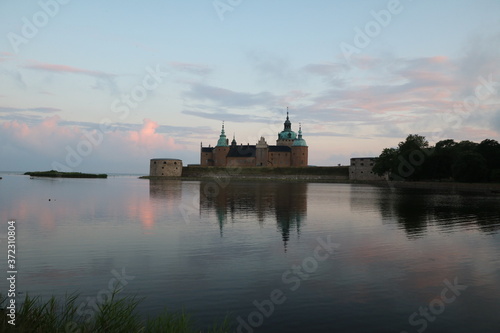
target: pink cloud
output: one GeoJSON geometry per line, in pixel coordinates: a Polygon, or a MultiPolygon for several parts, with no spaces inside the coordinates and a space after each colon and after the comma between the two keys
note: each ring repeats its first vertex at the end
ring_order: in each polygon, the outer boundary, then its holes
{"type": "Polygon", "coordinates": [[[82,74],[94,77],[111,77],[115,76],[115,75],[99,71],[88,70],[66,65],[59,64],[55,64],[43,63],[36,62],[36,63],[29,65],[25,66],[25,68],[45,71],[57,73],[63,73],[82,74]]]}
{"type": "Polygon", "coordinates": [[[0,126],[0,151],[7,151],[12,154],[26,157],[31,159],[32,165],[43,163],[44,168],[50,167],[54,161],[80,172],[86,164],[90,167],[108,170],[119,164],[125,168],[129,166],[138,170],[136,166],[147,166],[149,159],[158,156],[163,156],[171,151],[178,151],[186,148],[182,145],[177,144],[173,138],[161,133],[157,133],[158,123],[149,119],[145,119],[141,128],[137,130],[123,130],[104,133],[99,130],[93,130],[89,131],[76,126],[65,126],[59,116],[46,117],[41,123],[33,125],[18,120],[3,122],[0,126]],[[67,159],[68,151],[89,150],[89,145],[91,153],[81,153],[81,162],[76,166],[70,164],[67,159]],[[95,139],[89,141],[89,136],[95,139]]]}
{"type": "Polygon", "coordinates": [[[160,125],[156,122],[149,119],[144,119],[142,128],[137,131],[130,131],[123,133],[114,133],[110,135],[115,135],[117,140],[124,141],[130,146],[137,147],[141,149],[153,150],[157,149],[176,150],[184,148],[180,145],[176,144],[174,139],[172,138],[156,132],[156,130],[160,125]]]}

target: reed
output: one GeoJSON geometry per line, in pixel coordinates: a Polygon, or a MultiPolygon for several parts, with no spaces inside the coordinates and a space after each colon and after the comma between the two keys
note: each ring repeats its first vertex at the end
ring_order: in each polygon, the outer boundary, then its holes
{"type": "Polygon", "coordinates": [[[228,316],[222,321],[205,330],[199,329],[190,316],[183,311],[179,312],[171,312],[165,311],[158,316],[145,319],[140,317],[136,311],[137,306],[143,299],[133,296],[117,297],[116,291],[108,301],[98,306],[98,310],[90,320],[79,315],[77,311],[79,295],[75,293],[65,296],[62,301],[53,296],[48,301],[42,301],[40,297],[33,297],[26,295],[22,304],[16,312],[15,326],[8,323],[9,319],[6,312],[7,298],[0,294],[0,332],[22,332],[43,333],[47,332],[60,333],[117,333],[126,332],[149,333],[165,333],[169,332],[182,333],[223,333],[230,332],[232,324],[228,316]]]}

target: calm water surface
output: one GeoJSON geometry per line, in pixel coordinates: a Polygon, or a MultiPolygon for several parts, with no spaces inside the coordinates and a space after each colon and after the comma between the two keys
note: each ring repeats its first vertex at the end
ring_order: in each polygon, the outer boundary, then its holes
{"type": "MultiPolygon", "coordinates": [[[[90,314],[97,299],[105,299],[110,283],[116,275],[126,278],[122,295],[136,295],[145,297],[138,310],[145,315],[156,315],[166,308],[173,310],[185,309],[204,328],[229,313],[237,320],[237,332],[500,332],[500,196],[384,188],[367,185],[222,181],[218,183],[193,181],[152,181],[123,176],[106,179],[30,179],[26,176],[4,174],[0,184],[0,218],[3,223],[12,218],[17,220],[18,291],[43,296],[62,295],[76,291],[81,293],[80,311],[90,314]]],[[[6,255],[0,255],[0,266],[6,268],[6,255]]],[[[1,280],[2,293],[7,289],[6,280],[1,280]]],[[[5,236],[7,223],[3,225],[0,235],[5,236]]],[[[2,246],[6,254],[5,238],[1,238],[2,246]]]]}

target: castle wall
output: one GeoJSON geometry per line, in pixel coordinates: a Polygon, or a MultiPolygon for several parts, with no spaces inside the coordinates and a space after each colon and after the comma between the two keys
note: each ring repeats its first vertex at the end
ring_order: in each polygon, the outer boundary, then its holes
{"type": "Polygon", "coordinates": [[[306,146],[292,146],[291,166],[298,167],[307,166],[308,164],[308,147],[306,146]]]}
{"type": "Polygon", "coordinates": [[[256,158],[254,157],[228,157],[227,160],[227,164],[225,165],[232,167],[252,167],[256,166],[256,158]]]}
{"type": "Polygon", "coordinates": [[[203,152],[203,148],[201,153],[200,160],[200,165],[203,166],[213,166],[214,164],[213,156],[213,152],[203,152]]]}
{"type": "Polygon", "coordinates": [[[287,167],[291,166],[291,156],[289,152],[270,152],[268,155],[268,159],[270,162],[270,166],[275,167],[287,167]]]}
{"type": "Polygon", "coordinates": [[[386,178],[383,176],[379,176],[372,171],[372,169],[375,163],[375,157],[366,157],[362,158],[351,158],[351,163],[349,167],[349,180],[383,180],[386,178]]]}
{"type": "Polygon", "coordinates": [[[150,159],[150,176],[159,177],[180,177],[182,174],[182,160],[178,159],[167,159],[169,158],[161,159],[150,159]]]}
{"type": "Polygon", "coordinates": [[[226,166],[227,164],[227,155],[229,151],[229,147],[225,146],[218,146],[220,147],[215,147],[213,153],[214,166],[226,166]]]}
{"type": "Polygon", "coordinates": [[[279,146],[287,146],[291,147],[293,144],[294,140],[292,139],[279,139],[276,141],[276,145],[279,146]]]}
{"type": "Polygon", "coordinates": [[[269,149],[267,148],[257,148],[256,151],[256,166],[268,166],[268,159],[269,149]]]}

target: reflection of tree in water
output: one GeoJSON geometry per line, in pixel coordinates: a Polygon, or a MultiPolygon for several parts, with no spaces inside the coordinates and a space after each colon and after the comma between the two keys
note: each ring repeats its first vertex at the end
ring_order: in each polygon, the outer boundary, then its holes
{"type": "Polygon", "coordinates": [[[222,237],[224,224],[228,222],[228,214],[230,221],[234,221],[239,218],[250,218],[255,217],[259,224],[263,223],[266,217],[276,219],[278,231],[281,233],[285,248],[290,237],[291,232],[295,227],[300,235],[300,226],[305,220],[307,208],[307,183],[281,183],[263,182],[259,183],[251,182],[230,182],[225,184],[217,185],[215,182],[203,181],[200,184],[200,211],[205,212],[215,212],[219,225],[222,237]]]}
{"type": "Polygon", "coordinates": [[[430,204],[428,197],[424,195],[401,195],[394,203],[394,210],[398,218],[398,223],[403,226],[409,238],[420,237],[425,232],[427,227],[430,204]]]}
{"type": "Polygon", "coordinates": [[[500,209],[497,208],[498,197],[473,194],[461,194],[454,192],[438,192],[427,190],[405,189],[395,189],[397,190],[387,192],[378,199],[380,211],[384,219],[389,219],[396,218],[398,223],[403,227],[406,233],[409,238],[416,238],[422,236],[426,230],[429,223],[439,226],[441,230],[448,231],[459,226],[472,225],[476,224],[483,232],[491,233],[500,230],[500,209]]]}
{"type": "Polygon", "coordinates": [[[444,229],[451,229],[458,225],[477,225],[481,231],[488,233],[494,233],[500,230],[500,208],[498,208],[498,196],[487,196],[475,194],[464,195],[456,196],[453,201],[447,201],[445,205],[440,205],[435,208],[434,214],[438,224],[444,229]]]}

